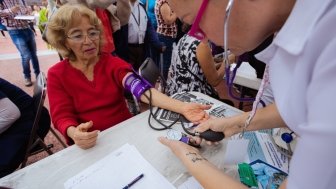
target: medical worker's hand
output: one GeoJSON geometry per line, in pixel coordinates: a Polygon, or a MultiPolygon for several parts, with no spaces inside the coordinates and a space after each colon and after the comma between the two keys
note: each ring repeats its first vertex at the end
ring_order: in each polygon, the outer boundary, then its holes
{"type": "Polygon", "coordinates": [[[88,149],[94,146],[95,146],[97,139],[99,131],[97,130],[89,132],[87,131],[93,126],[93,122],[92,121],[88,121],[90,122],[83,123],[79,125],[76,127],[69,127],[67,131],[68,136],[73,140],[76,145],[83,149],[88,149]]]}
{"type": "MultiPolygon", "coordinates": [[[[195,131],[201,133],[205,131],[210,129],[217,132],[223,132],[225,136],[225,138],[227,138],[238,133],[242,130],[242,118],[245,118],[242,116],[235,116],[231,117],[219,118],[212,117],[209,119],[199,124],[194,130],[195,131]]],[[[212,144],[211,142],[207,141],[208,144],[212,144]]]]}
{"type": "Polygon", "coordinates": [[[184,117],[195,124],[198,124],[208,119],[209,119],[209,115],[204,111],[211,108],[211,105],[205,105],[194,103],[184,103],[181,113],[184,117]]]}

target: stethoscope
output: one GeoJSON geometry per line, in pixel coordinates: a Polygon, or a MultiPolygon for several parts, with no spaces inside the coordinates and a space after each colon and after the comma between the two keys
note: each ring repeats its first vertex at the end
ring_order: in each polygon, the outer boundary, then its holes
{"type": "MultiPolygon", "coordinates": [[[[232,92],[232,88],[237,69],[240,65],[242,62],[242,60],[238,61],[236,66],[231,73],[230,66],[229,58],[228,37],[228,24],[234,0],[229,0],[226,9],[224,21],[224,57],[225,71],[226,83],[228,87],[229,93],[229,95],[233,98],[237,100],[244,101],[252,101],[256,99],[254,98],[246,98],[244,99],[235,97],[232,92]]],[[[285,155],[292,155],[292,150],[290,144],[293,140],[293,136],[294,132],[290,132],[290,133],[286,132],[281,135],[281,139],[287,144],[288,152],[290,153],[285,155]]],[[[255,112],[254,113],[252,112],[248,117],[244,126],[246,130],[246,128],[252,120],[254,116],[255,112]]],[[[265,105],[261,100],[260,102],[264,107],[265,105]]],[[[243,136],[245,131],[243,130],[241,137],[243,136]]],[[[257,102],[256,105],[254,106],[257,106],[257,102]]]]}
{"type": "MultiPolygon", "coordinates": [[[[226,83],[228,87],[229,96],[236,100],[241,101],[253,101],[256,99],[254,98],[243,98],[237,97],[233,94],[232,87],[233,89],[233,84],[236,74],[238,68],[239,68],[243,61],[243,59],[238,59],[237,63],[234,69],[231,71],[230,65],[229,58],[230,51],[228,47],[228,23],[230,18],[231,12],[234,2],[234,0],[229,0],[226,8],[224,22],[224,50],[223,55],[224,59],[225,71],[225,75],[226,83]]],[[[243,55],[240,56],[244,56],[244,53],[243,55]]]]}
{"type": "MultiPolygon", "coordinates": [[[[166,125],[156,118],[155,114],[156,114],[158,110],[154,113],[153,114],[152,98],[152,94],[150,89],[149,91],[149,98],[146,94],[145,97],[148,99],[149,103],[150,114],[148,118],[148,123],[151,128],[155,130],[162,130],[171,129],[172,126],[179,121],[181,122],[182,127],[186,133],[192,136],[199,136],[209,141],[219,141],[223,139],[224,137],[224,133],[220,132],[216,132],[209,130],[202,133],[192,132],[190,131],[186,128],[180,115],[179,116],[174,122],[168,125],[166,125]],[[157,128],[159,127],[154,127],[151,123],[151,117],[152,117],[163,127],[157,128]]],[[[228,58],[229,53],[228,44],[228,22],[234,0],[229,0],[228,4],[227,4],[225,17],[224,22],[224,57],[224,61],[226,72],[226,80],[229,87],[229,93],[233,98],[237,99],[233,94],[231,89],[232,87],[234,78],[236,74],[236,72],[239,66],[237,65],[233,71],[231,78],[230,76],[231,72],[230,69],[229,56],[228,58]]],[[[251,98],[244,101],[253,101],[254,99],[255,98],[251,98]]],[[[198,15],[196,19],[201,19],[198,15]]],[[[202,2],[206,4],[206,1],[202,2]]],[[[243,100],[239,98],[238,99],[239,100],[243,100]]]]}

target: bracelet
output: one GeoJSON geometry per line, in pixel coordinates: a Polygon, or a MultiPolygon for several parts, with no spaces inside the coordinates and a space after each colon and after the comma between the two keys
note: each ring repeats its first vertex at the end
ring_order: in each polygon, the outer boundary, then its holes
{"type": "Polygon", "coordinates": [[[242,131],[239,135],[239,138],[242,139],[243,138],[248,126],[250,125],[251,121],[254,116],[251,112],[245,121],[243,129],[242,127],[242,131]]]}

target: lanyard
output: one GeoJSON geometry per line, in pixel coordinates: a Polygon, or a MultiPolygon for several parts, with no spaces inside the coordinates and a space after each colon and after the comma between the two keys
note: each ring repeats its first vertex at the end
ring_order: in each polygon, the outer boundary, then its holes
{"type": "Polygon", "coordinates": [[[138,21],[136,18],[134,14],[133,13],[132,11],[131,13],[133,17],[133,18],[137,24],[140,29],[140,22],[141,24],[140,19],[140,10],[139,6],[141,5],[138,4],[137,8],[138,6],[138,21]]]}
{"type": "Polygon", "coordinates": [[[245,121],[244,128],[243,126],[243,130],[240,134],[239,136],[241,139],[244,135],[248,126],[249,126],[256,113],[257,109],[257,107],[260,101],[265,89],[269,83],[269,64],[267,64],[265,70],[262,82],[256,97],[255,101],[253,102],[253,106],[251,111],[249,115],[245,121]]]}

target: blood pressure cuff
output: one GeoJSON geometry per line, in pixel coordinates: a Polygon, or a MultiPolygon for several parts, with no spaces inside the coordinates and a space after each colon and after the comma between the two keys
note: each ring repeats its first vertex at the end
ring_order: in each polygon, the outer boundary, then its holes
{"type": "Polygon", "coordinates": [[[141,95],[146,91],[151,88],[153,87],[150,83],[140,76],[134,72],[132,74],[128,75],[125,81],[125,89],[126,89],[132,93],[137,99],[138,100],[140,100],[141,95]]]}

